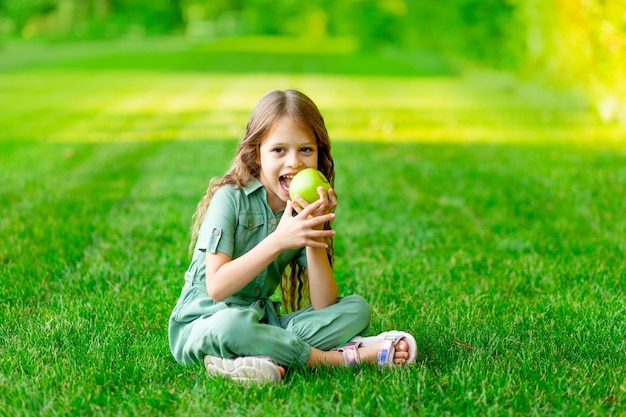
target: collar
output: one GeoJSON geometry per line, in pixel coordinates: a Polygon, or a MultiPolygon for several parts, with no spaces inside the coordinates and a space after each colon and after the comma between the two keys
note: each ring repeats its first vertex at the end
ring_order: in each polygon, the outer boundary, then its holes
{"type": "MultiPolygon", "coordinates": [[[[271,210],[267,201],[267,197],[265,189],[262,183],[256,178],[252,178],[246,185],[241,188],[246,195],[247,196],[255,192],[260,189],[262,190],[263,199],[267,207],[271,212],[271,210]]],[[[283,216],[284,209],[282,209],[277,212],[273,214],[277,217],[283,216]]]]}
{"type": "Polygon", "coordinates": [[[252,178],[242,189],[246,195],[249,195],[254,192],[260,188],[264,188],[261,182],[257,179],[256,178],[252,178]]]}

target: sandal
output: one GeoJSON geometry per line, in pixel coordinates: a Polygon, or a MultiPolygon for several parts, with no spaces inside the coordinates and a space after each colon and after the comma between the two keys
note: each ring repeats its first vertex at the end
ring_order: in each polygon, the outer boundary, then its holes
{"type": "Polygon", "coordinates": [[[408,344],[408,348],[409,357],[406,361],[407,364],[415,361],[417,354],[417,345],[413,336],[408,333],[394,330],[382,333],[376,336],[368,337],[355,337],[345,344],[332,350],[338,351],[343,353],[345,367],[360,364],[361,360],[358,348],[370,346],[375,344],[380,346],[378,353],[378,368],[394,365],[393,359],[395,354],[395,347],[402,339],[408,344]]]}
{"type": "Polygon", "coordinates": [[[246,356],[230,359],[208,355],[204,359],[205,367],[208,373],[214,376],[218,375],[226,377],[241,383],[255,383],[262,384],[270,382],[275,383],[281,381],[281,375],[277,368],[278,364],[269,357],[261,356],[246,356]]]}

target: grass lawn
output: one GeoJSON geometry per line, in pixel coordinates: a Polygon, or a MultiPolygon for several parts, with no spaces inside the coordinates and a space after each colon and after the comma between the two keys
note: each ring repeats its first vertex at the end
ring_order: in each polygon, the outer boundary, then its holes
{"type": "Polygon", "coordinates": [[[315,45],[296,50],[290,44],[255,52],[246,41],[191,46],[179,40],[48,46],[8,44],[0,59],[0,416],[43,416],[350,415],[360,416],[623,415],[626,411],[626,295],[626,152],[624,128],[597,125],[576,99],[514,83],[503,75],[459,72],[429,54],[361,56],[344,46],[325,49],[315,45]],[[380,372],[369,365],[354,369],[289,369],[285,381],[275,386],[245,387],[207,376],[201,366],[184,368],[173,361],[167,343],[167,319],[183,285],[191,215],[210,177],[222,174],[230,162],[249,113],[258,98],[272,88],[301,88],[319,104],[329,126],[337,169],[336,272],[342,294],[358,293],[370,301],[373,312],[370,334],[394,328],[414,333],[421,353],[416,366],[380,372]]]}

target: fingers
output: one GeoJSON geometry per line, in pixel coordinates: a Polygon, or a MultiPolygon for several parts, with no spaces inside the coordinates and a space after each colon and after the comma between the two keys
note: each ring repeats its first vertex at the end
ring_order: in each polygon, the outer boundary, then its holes
{"type": "Polygon", "coordinates": [[[296,240],[296,247],[303,247],[307,246],[311,247],[327,249],[328,245],[324,239],[335,235],[335,230],[321,230],[310,229],[302,234],[301,237],[296,240]]]}
{"type": "Polygon", "coordinates": [[[293,204],[293,207],[296,212],[299,213],[306,207],[310,204],[299,195],[295,195],[293,201],[297,204],[293,204]]]}
{"type": "Polygon", "coordinates": [[[319,198],[318,200],[321,200],[325,202],[326,205],[328,201],[328,197],[324,187],[320,186],[317,189],[317,191],[319,198]]]}
{"type": "Polygon", "coordinates": [[[287,200],[285,208],[283,213],[282,218],[289,217],[291,217],[294,210],[296,210],[299,214],[299,212],[296,208],[297,204],[294,205],[294,202],[291,200],[287,200]]]}
{"type": "Polygon", "coordinates": [[[334,236],[336,232],[332,229],[324,229],[323,227],[325,223],[330,222],[335,218],[334,212],[326,215],[311,217],[305,220],[303,220],[302,227],[305,230],[310,230],[309,236],[316,238],[321,238],[330,237],[334,236]]]}
{"type": "Polygon", "coordinates": [[[320,186],[317,190],[318,192],[319,198],[323,203],[319,210],[326,212],[332,212],[337,205],[337,196],[333,188],[329,188],[328,193],[324,188],[320,186]]]}
{"type": "Polygon", "coordinates": [[[290,248],[302,247],[307,246],[319,248],[329,248],[324,239],[334,236],[336,232],[331,229],[324,229],[323,225],[327,222],[331,222],[335,217],[334,213],[323,214],[319,215],[312,215],[320,206],[322,202],[318,200],[304,208],[297,209],[297,203],[289,199],[285,204],[285,209],[276,231],[280,235],[280,239],[290,248]],[[295,216],[292,215],[295,209],[299,213],[295,216]]]}
{"type": "Polygon", "coordinates": [[[324,242],[312,239],[309,240],[304,243],[303,247],[306,246],[316,248],[326,249],[328,248],[328,244],[324,242]]]}
{"type": "Polygon", "coordinates": [[[334,210],[338,203],[337,195],[336,194],[333,188],[330,188],[328,192],[329,204],[329,208],[331,211],[334,210]]]}
{"type": "Polygon", "coordinates": [[[293,211],[293,204],[292,200],[287,200],[286,203],[285,208],[283,213],[283,217],[287,216],[291,216],[291,212],[293,211]]]}
{"type": "Polygon", "coordinates": [[[330,213],[327,209],[328,205],[328,201],[324,199],[319,199],[312,203],[305,206],[301,212],[302,216],[308,217],[309,216],[318,216],[330,213]]]}
{"type": "Polygon", "coordinates": [[[332,221],[335,217],[335,213],[330,213],[318,215],[312,215],[324,204],[320,199],[315,202],[310,204],[303,208],[299,207],[297,203],[291,200],[287,200],[285,208],[282,217],[292,217],[292,213],[294,210],[298,213],[297,217],[310,220],[312,225],[317,225],[332,221]]]}
{"type": "Polygon", "coordinates": [[[311,210],[310,215],[324,213],[322,214],[333,212],[338,203],[336,192],[331,188],[326,192],[324,188],[320,186],[317,190],[319,198],[317,201],[309,203],[299,195],[294,196],[293,200],[295,203],[294,208],[299,214],[304,209],[319,202],[319,205],[316,205],[316,208],[311,210]]]}
{"type": "Polygon", "coordinates": [[[320,227],[327,222],[331,222],[335,219],[336,215],[333,213],[324,214],[315,216],[308,213],[305,208],[299,215],[305,220],[305,227],[309,227],[314,228],[320,227]]]}

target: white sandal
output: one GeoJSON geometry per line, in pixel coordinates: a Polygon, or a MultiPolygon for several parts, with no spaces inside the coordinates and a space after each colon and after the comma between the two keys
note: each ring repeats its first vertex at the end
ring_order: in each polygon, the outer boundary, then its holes
{"type": "Polygon", "coordinates": [[[413,336],[408,333],[395,330],[382,333],[376,336],[366,337],[362,337],[358,336],[353,338],[349,342],[334,349],[343,353],[345,366],[355,365],[361,363],[361,359],[358,350],[359,347],[365,347],[373,345],[380,345],[378,353],[378,367],[381,368],[394,365],[395,346],[402,340],[406,342],[409,348],[408,352],[410,357],[405,361],[406,365],[415,361],[417,354],[417,345],[413,336]]]}
{"type": "Polygon", "coordinates": [[[256,383],[260,384],[269,383],[275,383],[281,381],[281,375],[277,367],[277,363],[268,357],[260,356],[247,356],[230,359],[215,356],[207,355],[204,359],[205,368],[210,375],[220,375],[241,383],[256,383]]]}

